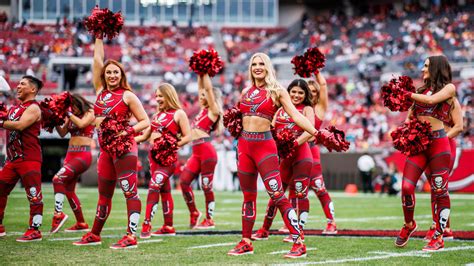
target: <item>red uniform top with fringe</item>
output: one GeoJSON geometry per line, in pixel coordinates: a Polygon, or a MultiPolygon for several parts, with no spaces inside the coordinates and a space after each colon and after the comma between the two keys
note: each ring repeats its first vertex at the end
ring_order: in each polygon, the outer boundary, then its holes
{"type": "Polygon", "coordinates": [[[217,122],[218,121],[215,122],[210,119],[208,115],[208,108],[203,108],[200,112],[195,118],[192,124],[192,128],[196,128],[201,130],[209,134],[215,129],[214,127],[217,122]]]}
{"type": "Polygon", "coordinates": [[[242,113],[242,116],[259,116],[266,119],[272,121],[275,113],[277,112],[278,108],[275,106],[271,97],[267,97],[267,92],[264,88],[260,88],[253,86],[242,96],[240,104],[240,109],[242,113]]]}
{"type": "Polygon", "coordinates": [[[104,89],[98,94],[96,101],[94,105],[94,112],[96,117],[105,117],[111,114],[116,114],[120,116],[130,116],[131,114],[129,108],[129,106],[125,104],[123,100],[123,96],[126,89],[118,88],[112,91],[104,89]]]}
{"type": "MultiPolygon", "coordinates": [[[[281,130],[285,128],[290,129],[295,137],[296,138],[303,134],[304,130],[300,127],[296,125],[294,121],[287,113],[283,108],[281,108],[277,111],[276,115],[275,124],[275,128],[277,133],[281,131],[281,130]]],[[[303,108],[304,110],[305,106],[306,105],[300,104],[296,106],[297,110],[301,113],[303,113],[303,108]]]]}
{"type": "MultiPolygon", "coordinates": [[[[93,138],[95,126],[92,124],[87,126],[83,128],[82,129],[77,126],[70,120],[69,120],[67,128],[72,137],[78,136],[83,137],[93,138]]],[[[79,117],[82,118],[83,116],[79,117]]]]}
{"type": "MultiPolygon", "coordinates": [[[[6,134],[7,140],[7,160],[11,162],[20,159],[24,161],[37,161],[42,162],[42,153],[39,138],[41,126],[41,122],[37,121],[27,128],[21,131],[13,130],[7,130],[6,134]]],[[[8,116],[8,121],[19,121],[26,109],[33,104],[39,105],[38,101],[33,100],[14,106],[9,109],[8,116]]]]}
{"type": "Polygon", "coordinates": [[[179,126],[174,119],[174,116],[177,110],[173,109],[170,110],[156,113],[152,118],[151,125],[151,129],[153,133],[162,133],[163,129],[165,128],[169,130],[172,134],[176,136],[177,134],[181,132],[179,126]]]}
{"type": "MultiPolygon", "coordinates": [[[[431,105],[418,102],[415,101],[413,111],[414,115],[419,116],[430,116],[440,120],[449,125],[452,121],[450,115],[451,105],[446,101],[436,104],[431,105]]],[[[429,88],[422,93],[426,95],[431,95],[431,90],[429,88]]]]}

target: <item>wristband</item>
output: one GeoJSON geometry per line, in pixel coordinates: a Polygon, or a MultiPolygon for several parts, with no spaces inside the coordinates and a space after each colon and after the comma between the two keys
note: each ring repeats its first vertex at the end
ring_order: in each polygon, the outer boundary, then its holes
{"type": "Polygon", "coordinates": [[[73,113],[71,111],[67,111],[66,115],[68,116],[66,117],[70,117],[73,113]]]}
{"type": "Polygon", "coordinates": [[[130,126],[125,129],[125,130],[127,133],[127,135],[134,135],[135,133],[135,129],[132,127],[130,126]]]}

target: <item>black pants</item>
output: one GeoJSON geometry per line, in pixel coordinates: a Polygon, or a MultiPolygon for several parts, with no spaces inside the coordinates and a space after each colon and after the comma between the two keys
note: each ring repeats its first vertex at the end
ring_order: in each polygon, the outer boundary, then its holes
{"type": "Polygon", "coordinates": [[[369,172],[360,171],[361,176],[362,180],[362,184],[363,192],[366,193],[369,191],[372,193],[374,193],[374,191],[372,185],[372,174],[373,173],[369,172]]]}

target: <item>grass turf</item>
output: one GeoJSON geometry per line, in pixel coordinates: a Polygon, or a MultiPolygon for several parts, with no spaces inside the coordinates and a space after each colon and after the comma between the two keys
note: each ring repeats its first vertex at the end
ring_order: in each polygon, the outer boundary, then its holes
{"type": "MultiPolygon", "coordinates": [[[[43,193],[45,206],[42,230],[43,234],[43,242],[19,243],[14,240],[25,231],[27,227],[29,209],[24,190],[18,187],[10,194],[4,220],[7,233],[7,237],[0,237],[0,264],[133,264],[260,264],[313,263],[415,264],[437,263],[442,264],[465,264],[474,262],[474,241],[454,241],[445,243],[446,252],[430,253],[420,252],[425,243],[420,239],[411,239],[407,247],[400,249],[393,247],[394,238],[340,237],[306,236],[306,242],[308,249],[308,258],[293,260],[283,259],[283,255],[291,248],[291,244],[281,242],[283,236],[271,236],[269,241],[254,241],[255,255],[232,257],[225,255],[240,239],[240,235],[180,235],[173,237],[151,238],[152,242],[141,242],[137,249],[119,251],[107,248],[122,237],[126,229],[127,217],[124,197],[120,190],[116,189],[111,213],[102,233],[102,246],[77,247],[70,244],[76,239],[80,239],[81,233],[66,233],[62,230],[72,225],[76,220],[66,200],[64,210],[69,215],[69,219],[61,231],[53,235],[48,235],[54,206],[54,199],[51,185],[43,185],[43,193]]],[[[338,229],[400,229],[403,223],[403,216],[399,197],[381,197],[377,195],[364,195],[348,196],[343,193],[332,192],[331,195],[335,204],[338,229]]],[[[241,192],[216,192],[216,231],[241,230],[241,192]]],[[[451,227],[455,230],[473,231],[474,227],[474,196],[453,194],[452,199],[451,227]]],[[[78,195],[81,201],[86,221],[92,226],[98,195],[96,188],[78,188],[78,195]]],[[[417,206],[415,217],[420,230],[427,230],[431,222],[429,195],[419,193],[417,199],[417,206]]],[[[189,215],[180,192],[173,192],[175,207],[174,223],[178,232],[188,231],[189,215]]],[[[307,229],[323,229],[325,225],[324,215],[316,196],[310,194],[311,208],[307,229]]],[[[261,225],[268,197],[264,192],[259,192],[257,219],[254,230],[258,229],[261,225]]],[[[204,199],[201,191],[195,191],[197,205],[200,210],[204,211],[204,199]]],[[[162,215],[159,209],[152,223],[155,230],[162,225],[162,215]]],[[[142,218],[145,208],[146,190],[140,190],[142,201],[142,218]]],[[[283,224],[278,216],[272,228],[277,229],[283,224]]]]}

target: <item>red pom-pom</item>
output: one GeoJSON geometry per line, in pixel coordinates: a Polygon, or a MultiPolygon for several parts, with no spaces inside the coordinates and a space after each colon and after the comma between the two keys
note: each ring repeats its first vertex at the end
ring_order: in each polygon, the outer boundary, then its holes
{"type": "Polygon", "coordinates": [[[55,127],[61,125],[65,123],[66,113],[72,104],[72,98],[69,92],[64,92],[58,95],[52,95],[51,98],[46,98],[40,103],[40,107],[42,112],[42,128],[51,133],[55,127]]]}
{"type": "Polygon", "coordinates": [[[0,103],[0,120],[7,120],[8,118],[8,111],[7,107],[4,103],[0,103]]]}
{"type": "Polygon", "coordinates": [[[331,153],[333,149],[334,150],[338,152],[343,151],[347,151],[350,145],[350,144],[345,138],[345,133],[341,130],[340,130],[333,126],[328,127],[330,128],[323,129],[318,131],[315,136],[316,138],[316,143],[324,145],[331,153]]]}
{"type": "Polygon", "coordinates": [[[173,164],[177,161],[178,139],[172,133],[165,129],[162,132],[160,137],[155,139],[151,150],[151,154],[154,161],[159,164],[163,166],[169,166],[173,164]]]}
{"type": "Polygon", "coordinates": [[[237,104],[237,105],[227,110],[226,111],[223,116],[223,123],[225,127],[234,138],[238,138],[243,128],[242,125],[242,114],[240,110],[239,104],[237,104]]]}
{"type": "Polygon", "coordinates": [[[218,54],[213,48],[209,50],[201,50],[197,52],[194,52],[192,56],[189,61],[189,66],[197,75],[209,74],[211,77],[216,75],[223,68],[224,64],[218,54]]]}
{"type": "Polygon", "coordinates": [[[294,66],[295,73],[302,77],[307,78],[311,77],[312,74],[318,74],[320,69],[325,66],[325,58],[324,54],[322,54],[318,48],[314,47],[315,48],[310,48],[301,56],[294,56],[291,62],[294,66]]]}
{"type": "Polygon", "coordinates": [[[415,88],[413,84],[413,80],[407,76],[400,76],[397,81],[394,77],[389,83],[382,86],[381,91],[381,96],[383,100],[383,104],[387,107],[392,111],[398,111],[403,112],[407,111],[412,105],[413,101],[405,96],[407,92],[415,92],[415,88]]]}
{"type": "Polygon", "coordinates": [[[100,135],[99,140],[101,148],[111,154],[115,154],[118,158],[131,151],[133,144],[133,135],[128,134],[124,136],[119,135],[123,130],[124,132],[129,125],[128,116],[120,116],[113,114],[108,116],[101,122],[100,127],[100,135]]]}
{"type": "Polygon", "coordinates": [[[118,35],[122,29],[124,22],[121,12],[114,13],[107,8],[101,9],[97,6],[92,10],[91,15],[85,19],[84,23],[88,31],[95,37],[100,39],[106,37],[110,40],[118,35]]]}
{"type": "Polygon", "coordinates": [[[292,130],[287,128],[283,128],[283,129],[272,132],[275,140],[278,151],[279,156],[281,159],[285,159],[289,158],[295,154],[296,148],[295,143],[296,139],[294,134],[292,130]]]}
{"type": "Polygon", "coordinates": [[[417,154],[427,149],[428,145],[432,142],[432,135],[431,126],[429,122],[424,121],[422,122],[415,118],[413,118],[406,122],[395,130],[391,132],[391,135],[393,142],[395,148],[403,153],[408,156],[417,154]]]}

